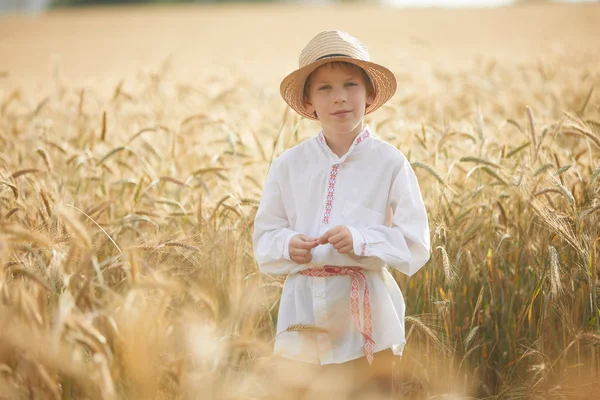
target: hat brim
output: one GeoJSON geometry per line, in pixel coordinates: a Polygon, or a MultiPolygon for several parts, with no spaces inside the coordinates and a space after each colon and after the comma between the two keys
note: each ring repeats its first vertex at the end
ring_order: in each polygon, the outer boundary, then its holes
{"type": "Polygon", "coordinates": [[[289,106],[301,115],[309,119],[318,120],[315,116],[307,111],[304,104],[303,92],[306,80],[311,73],[322,65],[335,61],[341,61],[350,63],[362,68],[370,78],[373,84],[375,93],[374,101],[365,110],[365,115],[373,112],[387,102],[394,94],[397,88],[397,82],[394,74],[387,68],[381,65],[368,61],[342,56],[343,57],[332,57],[316,61],[292,72],[283,79],[280,86],[280,92],[283,98],[289,106]]]}

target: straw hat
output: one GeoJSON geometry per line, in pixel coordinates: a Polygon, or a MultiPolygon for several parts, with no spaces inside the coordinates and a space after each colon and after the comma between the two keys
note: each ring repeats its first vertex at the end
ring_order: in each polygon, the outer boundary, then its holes
{"type": "Polygon", "coordinates": [[[303,92],[307,77],[316,69],[322,65],[334,61],[343,61],[354,64],[364,69],[374,85],[375,95],[373,103],[366,108],[365,114],[369,114],[377,109],[393,96],[397,87],[395,75],[387,68],[370,61],[368,52],[366,47],[354,37],[347,33],[339,30],[333,31],[324,31],[315,36],[302,51],[299,58],[299,68],[284,78],[280,86],[280,91],[283,98],[289,106],[301,115],[310,119],[316,120],[315,116],[307,111],[304,105],[303,92]]]}

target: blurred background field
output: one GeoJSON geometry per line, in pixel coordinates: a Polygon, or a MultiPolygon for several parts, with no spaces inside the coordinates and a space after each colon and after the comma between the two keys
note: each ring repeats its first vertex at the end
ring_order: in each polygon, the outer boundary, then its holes
{"type": "MultiPolygon", "coordinates": [[[[295,67],[302,46],[319,30],[337,28],[351,32],[368,46],[373,59],[390,67],[397,75],[400,89],[390,103],[367,119],[377,133],[407,154],[418,176],[429,214],[432,238],[432,258],[412,279],[395,273],[407,301],[407,348],[399,366],[398,391],[406,398],[595,399],[600,397],[599,229],[600,189],[599,4],[524,2],[499,8],[405,8],[374,4],[175,4],[68,7],[64,1],[46,10],[0,14],[0,399],[217,399],[285,398],[289,384],[316,385],[297,370],[285,379],[273,379],[271,350],[283,278],[260,275],[251,250],[252,221],[270,161],[282,151],[317,133],[318,125],[290,113],[278,93],[279,81],[295,67]]],[[[349,396],[352,388],[339,384],[339,397],[349,396]]]]}

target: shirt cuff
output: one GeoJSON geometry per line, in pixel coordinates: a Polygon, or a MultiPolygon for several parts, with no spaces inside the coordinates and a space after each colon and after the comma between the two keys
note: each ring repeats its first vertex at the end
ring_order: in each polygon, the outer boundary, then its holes
{"type": "Polygon", "coordinates": [[[285,236],[283,243],[282,255],[284,259],[288,261],[292,261],[289,252],[289,244],[292,238],[298,234],[297,232],[290,232],[289,234],[285,236]]]}
{"type": "Polygon", "coordinates": [[[347,226],[352,236],[353,242],[353,250],[356,256],[367,256],[367,241],[365,236],[362,231],[358,229],[353,227],[347,226]]]}

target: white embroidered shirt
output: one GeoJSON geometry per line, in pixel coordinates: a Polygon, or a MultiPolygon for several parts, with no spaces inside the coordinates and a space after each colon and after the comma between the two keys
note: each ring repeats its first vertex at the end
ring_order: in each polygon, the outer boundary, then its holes
{"type": "Polygon", "coordinates": [[[387,268],[394,268],[410,276],[416,272],[428,261],[430,253],[429,227],[425,208],[414,171],[403,153],[391,145],[373,136],[367,126],[356,138],[346,154],[340,158],[330,150],[322,132],[281,154],[270,167],[263,190],[263,195],[255,218],[253,242],[255,256],[261,272],[272,275],[287,275],[281,296],[274,353],[290,359],[319,364],[341,363],[364,356],[363,337],[353,324],[350,308],[351,277],[347,276],[314,277],[297,274],[301,270],[326,266],[359,267],[363,269],[369,287],[373,324],[373,352],[391,348],[394,354],[401,355],[405,342],[404,322],[405,306],[403,295],[387,268]],[[353,237],[353,252],[341,255],[330,243],[312,249],[312,262],[298,265],[291,260],[289,252],[290,239],[300,233],[316,238],[337,225],[347,225],[353,237]],[[291,324],[305,324],[327,329],[328,333],[302,332],[284,332],[291,324]]]}

